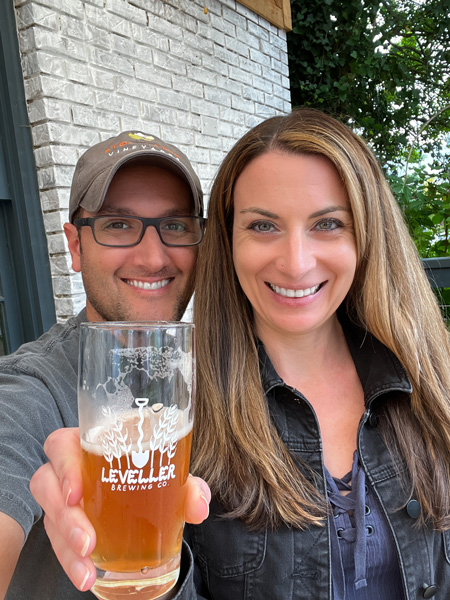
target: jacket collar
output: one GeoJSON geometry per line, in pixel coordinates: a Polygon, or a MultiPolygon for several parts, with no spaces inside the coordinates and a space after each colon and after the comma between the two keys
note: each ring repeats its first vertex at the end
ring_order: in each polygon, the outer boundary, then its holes
{"type": "MultiPolygon", "coordinates": [[[[351,354],[364,391],[365,403],[368,407],[371,402],[384,393],[395,391],[410,394],[413,390],[405,370],[395,355],[374,336],[351,322],[347,316],[341,314],[339,317],[346,339],[351,354]]],[[[285,386],[284,382],[275,370],[265,350],[263,343],[259,340],[258,349],[263,389],[266,394],[275,386],[285,386]]]]}

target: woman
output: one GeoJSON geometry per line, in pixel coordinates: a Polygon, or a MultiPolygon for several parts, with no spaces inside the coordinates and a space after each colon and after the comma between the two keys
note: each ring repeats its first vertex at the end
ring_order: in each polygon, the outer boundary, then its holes
{"type": "Polygon", "coordinates": [[[192,577],[192,568],[175,598],[245,599],[250,598],[384,599],[448,598],[450,591],[450,412],[449,339],[438,308],[401,214],[376,161],[361,139],[332,118],[312,109],[301,109],[287,116],[271,118],[250,131],[235,145],[219,170],[211,195],[207,230],[199,256],[195,305],[198,357],[198,398],[191,470],[209,484],[212,494],[211,515],[201,526],[186,525],[186,539],[194,554],[196,592],[185,582],[192,577]]]}

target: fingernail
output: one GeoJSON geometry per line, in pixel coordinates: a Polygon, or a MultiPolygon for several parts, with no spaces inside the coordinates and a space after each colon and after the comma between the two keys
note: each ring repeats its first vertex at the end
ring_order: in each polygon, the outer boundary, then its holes
{"type": "Polygon", "coordinates": [[[71,574],[72,580],[76,586],[81,591],[85,591],[84,588],[89,577],[90,573],[86,566],[81,562],[76,562],[71,569],[71,574]],[[76,582],[82,582],[79,584],[76,582]]]}
{"type": "Polygon", "coordinates": [[[63,483],[62,490],[63,496],[65,499],[65,503],[67,507],[69,499],[72,490],[69,484],[68,480],[64,480],[63,483]]]}
{"type": "Polygon", "coordinates": [[[201,495],[202,500],[205,502],[207,509],[207,514],[205,518],[205,519],[208,518],[209,514],[209,503],[205,496],[201,495]]]}
{"type": "Polygon", "coordinates": [[[70,541],[77,549],[81,547],[80,553],[83,558],[87,555],[88,548],[90,543],[90,537],[85,531],[80,528],[74,528],[70,534],[70,541]]]}

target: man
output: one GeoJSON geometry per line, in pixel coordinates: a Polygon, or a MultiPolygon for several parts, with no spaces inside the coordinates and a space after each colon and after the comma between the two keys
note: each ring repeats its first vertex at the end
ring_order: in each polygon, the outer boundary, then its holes
{"type": "Polygon", "coordinates": [[[187,157],[175,147],[151,135],[124,131],[116,137],[97,144],[85,152],[76,165],[70,196],[69,221],[64,227],[74,271],[82,273],[86,294],[86,307],[80,314],[63,325],[58,324],[36,341],[23,345],[16,353],[0,359],[0,600],[87,598],[75,589],[60,567],[44,530],[42,511],[29,491],[29,482],[34,472],[47,461],[43,448],[47,435],[60,428],[77,426],[77,381],[79,324],[84,321],[127,320],[179,320],[184,312],[193,290],[193,278],[197,249],[203,235],[204,223],[201,185],[187,157]]]}

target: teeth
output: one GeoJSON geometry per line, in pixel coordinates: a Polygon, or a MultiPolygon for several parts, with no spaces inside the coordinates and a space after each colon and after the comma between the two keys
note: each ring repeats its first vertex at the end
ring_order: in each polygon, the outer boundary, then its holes
{"type": "Polygon", "coordinates": [[[269,283],[270,288],[276,293],[282,296],[294,298],[299,298],[308,296],[317,292],[320,286],[320,285],[305,289],[301,289],[297,290],[283,288],[269,283]]]}
{"type": "Polygon", "coordinates": [[[166,286],[170,281],[170,279],[165,279],[150,283],[139,280],[126,280],[126,283],[130,285],[141,289],[148,290],[156,290],[166,286]]]}

